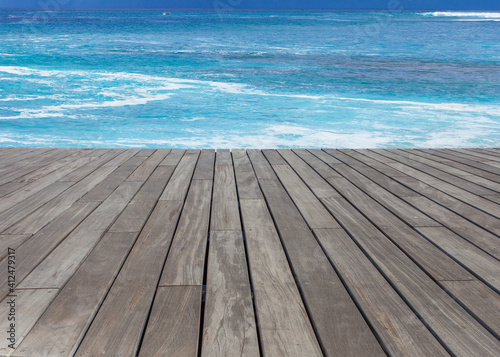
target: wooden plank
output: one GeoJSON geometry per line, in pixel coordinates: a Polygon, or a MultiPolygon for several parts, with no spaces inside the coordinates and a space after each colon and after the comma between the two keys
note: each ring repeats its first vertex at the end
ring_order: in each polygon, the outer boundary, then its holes
{"type": "Polygon", "coordinates": [[[323,151],[318,149],[314,150],[298,149],[291,150],[298,156],[300,157],[310,165],[315,167],[315,171],[323,178],[337,178],[342,176],[335,170],[336,165],[343,164],[338,160],[327,154],[323,151]],[[311,153],[314,152],[314,154],[311,153]]]}
{"type": "Polygon", "coordinates": [[[311,321],[314,326],[323,349],[327,355],[340,355],[348,350],[351,356],[364,355],[366,351],[377,351],[378,343],[358,309],[345,289],[341,281],[299,212],[278,180],[259,180],[260,184],[279,233],[298,284],[303,296],[304,302],[308,310],[311,321]]]}
{"type": "Polygon", "coordinates": [[[483,196],[486,198],[490,200],[499,204],[500,204],[500,195],[493,195],[491,196],[483,196]]]}
{"type": "Polygon", "coordinates": [[[39,167],[44,166],[40,161],[54,156],[55,155],[60,155],[59,151],[53,148],[39,148],[32,151],[3,162],[0,166],[0,174],[5,175],[9,175],[13,173],[17,170],[23,173],[27,173],[35,168],[39,167]]]}
{"type": "Polygon", "coordinates": [[[227,158],[227,152],[222,151],[223,154],[219,154],[219,150],[217,152],[214,179],[212,206],[211,224],[210,229],[213,231],[218,231],[241,230],[241,226],[239,214],[237,193],[231,157],[227,158]],[[221,159],[218,155],[222,155],[221,159]]]}
{"type": "Polygon", "coordinates": [[[180,149],[172,149],[168,155],[166,157],[159,165],[166,166],[176,166],[181,159],[183,157],[186,150],[180,149]]]}
{"type": "MultiPolygon", "coordinates": [[[[360,212],[369,219],[373,225],[380,229],[397,247],[407,253],[436,280],[468,280],[472,278],[470,273],[463,268],[459,264],[438,248],[413,230],[407,225],[373,199],[351,183],[347,181],[338,179],[329,179],[332,185],[342,194],[344,198],[337,198],[338,202],[343,206],[349,206],[348,200],[360,212]]],[[[308,183],[313,193],[317,189],[316,185],[308,179],[308,172],[304,169],[301,173],[305,182],[308,183]]],[[[358,224],[365,221],[364,226],[369,229],[370,223],[360,213],[355,213],[358,224]]],[[[373,227],[374,232],[372,234],[384,240],[384,235],[383,235],[373,227]]],[[[434,221],[430,220],[430,224],[439,225],[434,221]]],[[[339,165],[338,171],[345,174],[339,165]]],[[[310,224],[309,219],[305,217],[306,221],[310,224]]],[[[340,213],[338,219],[343,218],[340,213]]]]}
{"type": "Polygon", "coordinates": [[[140,189],[139,191],[114,223],[109,230],[109,232],[139,232],[142,228],[165,188],[174,170],[174,166],[158,166],[157,168],[140,189]]]}
{"type": "Polygon", "coordinates": [[[72,356],[91,322],[132,246],[138,234],[132,233],[107,233],[50,305],[18,348],[14,356],[72,356]]]}
{"type": "Polygon", "coordinates": [[[377,233],[366,224],[360,224],[364,220],[355,209],[338,199],[321,199],[331,212],[335,212],[339,220],[371,260],[412,307],[413,309],[433,332],[447,347],[453,353],[459,355],[481,354],[495,356],[500,349],[500,342],[494,337],[452,298],[424,273],[408,256],[398,249],[389,240],[377,238],[377,233]],[[343,211],[347,212],[340,216],[343,211]]]}
{"type": "Polygon", "coordinates": [[[20,157],[26,157],[33,156],[33,152],[37,151],[40,148],[26,148],[14,147],[12,148],[3,148],[0,157],[0,167],[3,167],[15,162],[17,160],[21,160],[20,157]]]}
{"type": "Polygon", "coordinates": [[[79,181],[101,166],[119,166],[123,160],[118,161],[114,159],[119,159],[123,158],[124,162],[129,152],[122,152],[122,150],[108,150],[107,152],[84,165],[74,170],[68,174],[58,180],[64,182],[77,182],[79,181]],[[116,164],[110,165],[106,165],[112,162],[116,162],[116,164]]]}
{"type": "Polygon", "coordinates": [[[498,245],[498,237],[449,210],[441,206],[425,197],[414,197],[405,199],[417,208],[427,213],[434,219],[479,247],[495,257],[500,258],[500,248],[498,245]]]}
{"type": "Polygon", "coordinates": [[[3,232],[10,234],[34,234],[51,221],[68,209],[74,203],[102,181],[116,169],[113,167],[100,167],[91,174],[67,189],[56,197],[55,197],[35,211],[3,232]]]}
{"type": "Polygon", "coordinates": [[[125,150],[113,149],[111,151],[119,154],[115,155],[112,160],[107,160],[101,163],[101,165],[106,166],[119,166],[123,164],[125,162],[133,158],[138,151],[138,149],[127,149],[125,150]]]}
{"type": "Polygon", "coordinates": [[[43,166],[25,175],[21,176],[14,180],[14,182],[22,183],[27,184],[33,182],[50,173],[82,157],[84,157],[89,153],[84,151],[78,151],[68,156],[57,160],[45,166],[43,166]]]}
{"type": "Polygon", "coordinates": [[[294,279],[284,251],[270,214],[263,199],[241,200],[242,216],[248,251],[248,256],[255,296],[255,303],[259,320],[260,335],[262,342],[263,354],[271,356],[322,356],[321,350],[310,322],[294,279]]]}
{"type": "Polygon", "coordinates": [[[21,288],[41,288],[62,287],[69,279],[96,245],[107,230],[138,190],[142,183],[130,182],[125,182],[106,200],[94,211],[51,253],[23,280],[19,286],[21,288]]]}
{"type": "MultiPolygon", "coordinates": [[[[365,355],[365,351],[378,351],[380,347],[376,339],[330,263],[293,202],[277,179],[259,179],[260,185],[280,236],[291,267],[301,292],[311,320],[323,350],[328,355],[341,355],[346,351],[355,356],[365,355]]],[[[258,167],[260,177],[276,177],[270,165],[261,153],[255,150],[250,150],[249,155],[254,168],[258,167]]]]}
{"type": "MultiPolygon", "coordinates": [[[[136,355],[153,300],[160,276],[183,205],[185,196],[176,201],[159,200],[118,275],[106,298],[77,351],[76,355],[99,355],[110,351],[114,354],[128,356],[136,355]]],[[[171,195],[169,191],[177,189],[177,185],[167,184],[164,194],[171,195]]]]}
{"type": "Polygon", "coordinates": [[[156,149],[142,149],[134,156],[141,157],[148,157],[155,153],[158,150],[156,149]]]}
{"type": "MultiPolygon", "coordinates": [[[[413,154],[413,152],[405,150],[401,150],[396,153],[402,156],[412,159],[428,166],[434,167],[453,175],[458,176],[459,180],[458,186],[462,187],[461,183],[465,182],[466,187],[471,186],[474,190],[474,187],[479,186],[479,190],[481,187],[498,192],[500,189],[500,185],[498,182],[494,182],[484,178],[451,166],[413,154]]],[[[437,177],[442,177],[439,173],[437,177]]]]}
{"type": "Polygon", "coordinates": [[[73,185],[71,182],[58,182],[51,185],[44,190],[33,195],[28,199],[19,203],[16,205],[0,214],[0,232],[3,232],[17,222],[29,214],[45,204],[60,194],[73,185]]]}
{"type": "Polygon", "coordinates": [[[70,156],[73,150],[62,149],[58,149],[43,154],[34,158],[20,162],[8,167],[1,170],[0,175],[0,185],[11,181],[15,181],[19,179],[22,183],[22,178],[26,176],[28,177],[32,174],[36,177],[39,170],[57,161],[66,157],[70,156]]]}
{"type": "MultiPolygon", "coordinates": [[[[21,282],[55,247],[82,221],[98,206],[96,202],[81,204],[77,203],[56,219],[43,228],[43,229],[22,244],[16,251],[16,278],[17,282],[21,282]]],[[[0,277],[0,299],[7,295],[7,275],[0,277]]],[[[7,260],[5,259],[0,262],[0,268],[7,272],[7,260]]]]}
{"type": "Polygon", "coordinates": [[[245,150],[241,149],[237,150],[233,150],[232,152],[234,164],[235,177],[236,177],[238,195],[239,199],[262,199],[263,197],[257,179],[253,170],[253,168],[245,150]]]}
{"type": "MultiPolygon", "coordinates": [[[[302,152],[308,159],[312,156],[314,158],[310,163],[303,160],[293,152],[290,150],[278,150],[280,154],[284,157],[290,166],[296,171],[298,176],[307,176],[309,182],[316,187],[315,195],[320,198],[335,197],[340,197],[339,193],[330,185],[317,173],[313,171],[309,165],[317,165],[318,168],[322,169],[326,169],[323,165],[319,164],[314,156],[310,155],[306,152],[302,152]]],[[[320,228],[336,228],[334,227],[317,227],[320,228]]],[[[319,202],[315,198],[314,201],[319,202]]],[[[330,171],[334,171],[331,168],[330,171]]],[[[337,175],[332,177],[338,177],[337,175]]]]}
{"type": "Polygon", "coordinates": [[[220,166],[225,165],[232,165],[232,161],[231,152],[229,149],[218,149],[216,153],[216,165],[220,166]]]}
{"type": "Polygon", "coordinates": [[[100,183],[81,198],[78,200],[81,202],[87,202],[94,201],[101,202],[105,200],[121,183],[125,181],[128,176],[144,161],[145,157],[137,157],[135,156],[130,159],[126,161],[123,165],[119,167],[109,175],[100,183]]]}
{"type": "Polygon", "coordinates": [[[192,151],[187,151],[178,164],[166,188],[164,193],[161,195],[160,200],[183,200],[187,193],[189,186],[191,182],[194,170],[199,157],[200,151],[198,150],[194,150],[192,151]]]}
{"type": "Polygon", "coordinates": [[[347,155],[340,153],[338,157],[350,163],[351,167],[344,164],[336,165],[336,170],[357,187],[355,187],[345,181],[332,178],[326,180],[338,190],[343,189],[343,192],[352,192],[355,197],[360,190],[372,198],[394,214],[400,217],[404,221],[413,226],[433,226],[440,225],[426,215],[412,207],[407,203],[399,198],[395,197],[393,193],[386,190],[387,185],[394,191],[395,189],[399,195],[401,193],[406,197],[411,197],[416,195],[415,191],[410,195],[404,192],[400,187],[404,187],[401,184],[391,179],[394,183],[390,184],[385,180],[381,180],[382,175],[374,174],[375,170],[371,171],[365,170],[366,166],[353,160],[348,159],[347,155]],[[381,187],[379,184],[382,181],[385,187],[381,187]]]}
{"type": "Polygon", "coordinates": [[[287,163],[283,158],[283,152],[289,151],[291,150],[282,150],[282,155],[281,155],[275,150],[262,150],[262,152],[271,165],[287,165],[287,163]]]}
{"type": "MultiPolygon", "coordinates": [[[[437,161],[447,160],[446,164],[462,170],[469,173],[491,180],[495,182],[500,183],[500,179],[499,174],[484,170],[480,167],[471,166],[462,159],[458,161],[455,161],[456,157],[451,156],[439,151],[432,151],[425,149],[427,150],[421,150],[414,152],[418,155],[423,156],[430,159],[434,159],[437,161]]],[[[474,161],[470,162],[476,165],[474,161]]]]}
{"type": "MultiPolygon", "coordinates": [[[[56,295],[58,291],[57,289],[36,289],[32,290],[17,290],[15,301],[15,332],[16,340],[15,347],[17,348],[31,329],[41,315],[56,295]]],[[[12,322],[8,320],[9,312],[11,306],[7,303],[11,298],[7,296],[0,304],[0,313],[3,318],[0,323],[2,341],[0,344],[0,356],[5,356],[10,355],[15,351],[8,347],[10,343],[7,339],[9,335],[8,331],[12,322]]]]}
{"type": "MultiPolygon", "coordinates": [[[[414,356],[444,356],[448,354],[436,339],[384,277],[370,261],[343,229],[319,229],[314,231],[319,240],[360,307],[387,350],[389,355],[414,356]]],[[[366,353],[362,355],[372,355],[366,353]]]]}
{"type": "Polygon", "coordinates": [[[13,192],[18,190],[22,187],[26,185],[25,183],[14,182],[10,182],[0,186],[0,197],[3,197],[13,192]]]}
{"type": "Polygon", "coordinates": [[[391,163],[390,166],[399,170],[403,171],[407,174],[445,193],[470,205],[483,210],[494,216],[500,217],[499,209],[498,205],[475,194],[469,192],[461,188],[448,183],[442,180],[427,174],[403,163],[391,163]]]}
{"type": "Polygon", "coordinates": [[[259,180],[264,179],[276,179],[277,177],[273,170],[269,170],[269,163],[259,150],[253,149],[246,151],[250,159],[256,176],[259,180]]]}
{"type": "Polygon", "coordinates": [[[448,153],[448,151],[452,153],[458,153],[464,155],[464,157],[483,162],[487,162],[492,161],[500,162],[500,158],[497,156],[490,154],[492,153],[487,153],[481,152],[471,148],[469,149],[465,149],[455,148],[451,150],[446,150],[448,153]]]}
{"type": "Polygon", "coordinates": [[[212,188],[212,180],[193,180],[189,193],[186,200],[185,207],[174,237],[170,251],[165,264],[160,282],[160,286],[176,285],[203,285],[203,278],[209,225],[212,188]]]}
{"type": "Polygon", "coordinates": [[[465,266],[483,281],[500,292],[500,282],[498,278],[500,275],[500,262],[496,259],[477,248],[445,227],[419,227],[417,230],[459,262],[465,266]]]}
{"type": "Polygon", "coordinates": [[[193,175],[193,180],[213,180],[214,170],[215,154],[215,150],[203,149],[201,152],[195,171],[193,175]]]}
{"type": "Polygon", "coordinates": [[[207,270],[207,286],[204,323],[201,355],[205,357],[212,356],[259,356],[259,350],[255,319],[253,307],[242,233],[238,231],[217,231],[212,233],[209,248],[209,258],[207,270]]]}
{"type": "Polygon", "coordinates": [[[128,177],[126,181],[133,182],[145,182],[147,179],[161,162],[163,161],[170,151],[168,150],[159,150],[150,156],[128,177]]]}
{"type": "MultiPolygon", "coordinates": [[[[476,208],[449,195],[421,181],[419,181],[414,178],[406,176],[407,177],[394,177],[393,179],[405,185],[421,195],[420,196],[425,196],[454,211],[461,214],[462,216],[479,224],[495,233],[499,232],[500,224],[499,220],[486,213],[481,211],[476,208]]],[[[414,198],[409,196],[401,197],[401,198],[406,201],[411,203],[413,201],[417,202],[422,201],[418,196],[414,198]]],[[[426,209],[422,211],[427,213],[426,209]]],[[[397,211],[401,213],[405,211],[397,211]]]]}
{"type": "Polygon", "coordinates": [[[500,333],[500,295],[488,287],[483,283],[479,281],[450,281],[450,282],[441,282],[442,287],[447,291],[458,301],[464,306],[466,306],[475,317],[479,320],[498,338],[500,333]]]}
{"type": "Polygon", "coordinates": [[[202,286],[172,286],[159,288],[157,292],[143,342],[138,356],[153,357],[169,356],[190,357],[194,357],[198,356],[198,347],[200,323],[202,290],[202,286]]]}
{"type": "Polygon", "coordinates": [[[26,241],[32,236],[31,234],[23,235],[14,235],[8,234],[10,235],[0,235],[0,260],[4,259],[7,256],[8,248],[11,248],[16,249],[22,244],[26,241]]]}
{"type": "Polygon", "coordinates": [[[27,199],[36,193],[46,188],[76,169],[83,166],[91,161],[92,157],[84,157],[74,161],[59,169],[41,178],[36,181],[26,185],[11,193],[3,197],[0,201],[0,211],[4,211],[27,199]]]}
{"type": "MultiPolygon", "coordinates": [[[[286,165],[273,165],[273,169],[277,174],[288,193],[306,220],[309,224],[311,228],[341,228],[328,211],[324,207],[290,166],[286,165]]],[[[332,190],[332,195],[339,196],[338,191],[332,190]]]]}
{"type": "Polygon", "coordinates": [[[76,353],[77,356],[100,356],[104,353],[110,353],[114,355],[135,356],[142,336],[158,282],[159,278],[182,207],[183,201],[159,201],[118,275],[100,309],[93,321],[76,353]]]}

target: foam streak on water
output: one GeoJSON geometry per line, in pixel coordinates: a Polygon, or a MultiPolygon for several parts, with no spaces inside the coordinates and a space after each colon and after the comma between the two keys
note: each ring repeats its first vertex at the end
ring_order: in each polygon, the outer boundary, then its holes
{"type": "Polygon", "coordinates": [[[365,147],[489,147],[500,144],[500,13],[456,12],[401,13],[255,12],[174,12],[166,17],[160,12],[58,12],[0,11],[0,146],[129,147],[231,148],[320,147],[358,148],[365,147]]]}

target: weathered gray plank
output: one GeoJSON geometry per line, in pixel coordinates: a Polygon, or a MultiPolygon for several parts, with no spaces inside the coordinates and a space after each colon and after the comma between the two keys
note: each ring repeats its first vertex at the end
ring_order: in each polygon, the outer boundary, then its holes
{"type": "Polygon", "coordinates": [[[10,323],[15,322],[15,332],[16,340],[15,347],[17,348],[36,322],[40,316],[57,294],[58,289],[33,289],[31,290],[17,290],[15,300],[15,321],[9,321],[7,317],[9,316],[10,304],[8,304],[10,297],[5,298],[0,304],[0,314],[5,317],[0,320],[1,335],[2,341],[0,344],[0,356],[11,356],[14,351],[8,347],[10,343],[7,339],[9,334],[7,332],[10,328],[10,323]]]}
{"type": "Polygon", "coordinates": [[[263,354],[273,356],[322,356],[321,350],[308,317],[284,251],[270,214],[263,199],[241,200],[242,217],[248,250],[248,257],[253,283],[257,313],[259,317],[259,326],[262,343],[263,354]]]}
{"type": "Polygon", "coordinates": [[[377,233],[370,229],[368,222],[362,224],[363,218],[356,210],[337,199],[321,199],[331,212],[335,212],[338,218],[378,268],[419,315],[429,327],[453,353],[466,355],[478,353],[495,356],[500,347],[500,342],[495,338],[452,298],[433,281],[406,255],[394,246],[387,239],[377,238],[377,233]],[[340,216],[341,211],[347,212],[340,216]]]}
{"type": "Polygon", "coordinates": [[[500,324],[500,295],[488,287],[483,283],[479,281],[451,281],[449,282],[442,282],[441,286],[446,290],[457,300],[464,305],[485,325],[499,338],[500,324]]]}
{"type": "Polygon", "coordinates": [[[353,355],[364,355],[366,351],[373,351],[376,356],[379,344],[343,285],[312,233],[288,195],[277,179],[270,165],[261,153],[255,150],[250,150],[249,155],[257,174],[261,177],[274,177],[274,179],[263,179],[259,178],[259,182],[280,235],[291,266],[301,291],[312,322],[324,351],[329,355],[336,355],[346,351],[353,355]]]}
{"type": "Polygon", "coordinates": [[[239,199],[262,199],[263,196],[259,187],[257,179],[250,161],[247,155],[245,150],[241,149],[237,150],[233,150],[232,152],[234,164],[234,168],[237,185],[239,199]]]}
{"type": "Polygon", "coordinates": [[[68,209],[74,203],[97,185],[116,169],[115,167],[100,167],[88,176],[67,189],[62,193],[55,197],[35,211],[16,223],[4,232],[10,234],[34,234],[51,221],[68,209]]]}
{"type": "Polygon", "coordinates": [[[199,180],[197,179],[206,180],[212,180],[214,174],[215,154],[215,150],[203,149],[201,152],[195,171],[193,175],[193,180],[199,180]]]}
{"type": "Polygon", "coordinates": [[[103,238],[46,310],[16,351],[15,356],[72,356],[91,322],[134,242],[137,234],[133,233],[108,233],[103,238]]]}
{"type": "Polygon", "coordinates": [[[48,257],[23,280],[19,286],[21,288],[39,288],[62,287],[73,274],[96,245],[112,223],[139,189],[141,183],[131,182],[125,182],[106,200],[94,211],[60,244],[54,250],[48,257]]]}
{"type": "Polygon", "coordinates": [[[174,170],[174,166],[158,166],[125,209],[113,224],[109,230],[111,232],[139,232],[142,228],[165,188],[174,170]]]}
{"type": "Polygon", "coordinates": [[[157,167],[165,158],[169,154],[170,150],[158,150],[150,156],[125,180],[130,182],[134,181],[135,182],[145,182],[147,179],[157,167]]]}
{"type": "Polygon", "coordinates": [[[209,248],[209,257],[207,271],[207,286],[202,346],[202,356],[259,356],[259,351],[256,324],[253,307],[242,233],[238,231],[217,231],[212,233],[209,248]]]}
{"type": "Polygon", "coordinates": [[[193,174],[197,162],[199,157],[200,151],[198,150],[191,150],[186,152],[178,164],[166,188],[164,193],[161,195],[160,200],[183,200],[187,193],[193,174]]]}
{"type": "MultiPolygon", "coordinates": [[[[443,356],[448,355],[444,349],[384,277],[363,253],[343,229],[319,229],[314,231],[337,270],[354,296],[358,304],[380,338],[390,355],[419,356],[443,356]]],[[[366,353],[362,355],[372,355],[366,353]]]]}
{"type": "Polygon", "coordinates": [[[152,302],[161,272],[182,206],[183,201],[160,201],[153,212],[136,242],[95,318],[77,351],[76,356],[100,356],[104,353],[113,353],[114,355],[135,356],[152,302]]]}
{"type": "MultiPolygon", "coordinates": [[[[21,281],[77,226],[82,221],[98,206],[96,202],[82,204],[76,203],[63,214],[46,226],[40,231],[25,242],[16,250],[16,278],[17,282],[21,281]]],[[[0,294],[2,298],[7,295],[7,274],[0,277],[0,294]]],[[[5,259],[0,262],[0,268],[7,272],[7,260],[5,259]]]]}
{"type": "Polygon", "coordinates": [[[499,261],[471,244],[451,231],[444,227],[418,227],[417,230],[455,259],[460,262],[470,270],[477,276],[491,286],[500,291],[500,266],[499,261]]]}
{"type": "Polygon", "coordinates": [[[231,157],[228,151],[221,153],[217,152],[214,179],[212,206],[211,225],[210,229],[213,231],[218,231],[241,230],[241,226],[239,214],[238,203],[235,180],[231,157]],[[223,155],[220,159],[218,155],[223,155]]]}
{"type": "Polygon", "coordinates": [[[160,286],[177,285],[202,285],[208,234],[211,202],[212,184],[212,180],[193,180],[189,193],[187,197],[184,210],[177,229],[175,235],[163,272],[160,282],[160,286]]]}
{"type": "Polygon", "coordinates": [[[168,287],[160,287],[157,292],[143,342],[138,356],[151,357],[173,356],[184,357],[194,357],[198,356],[198,347],[201,311],[202,286],[170,286],[168,287]]]}

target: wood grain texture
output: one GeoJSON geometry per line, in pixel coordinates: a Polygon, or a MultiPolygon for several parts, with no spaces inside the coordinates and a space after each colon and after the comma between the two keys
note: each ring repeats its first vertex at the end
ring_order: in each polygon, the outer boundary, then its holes
{"type": "Polygon", "coordinates": [[[374,263],[398,291],[433,331],[446,345],[454,353],[466,355],[480,351],[486,355],[494,355],[500,347],[500,343],[475,320],[410,259],[406,254],[397,249],[387,240],[382,238],[378,239],[370,229],[370,225],[366,224],[360,225],[360,218],[355,209],[347,206],[342,202],[331,199],[322,199],[326,206],[333,212],[345,212],[341,220],[343,224],[374,263]]]}
{"type": "Polygon", "coordinates": [[[105,201],[91,214],[50,254],[44,259],[42,263],[25,278],[18,287],[25,288],[39,288],[62,287],[65,283],[74,273],[92,250],[116,218],[122,211],[140,187],[140,183],[132,182],[125,182],[105,201]]]}
{"type": "Polygon", "coordinates": [[[224,158],[218,159],[215,170],[212,205],[211,225],[210,230],[216,231],[241,230],[235,179],[232,163],[229,159],[224,158]],[[219,165],[220,161],[224,163],[224,165],[219,165]]]}
{"type": "Polygon", "coordinates": [[[0,350],[0,356],[122,356],[177,355],[354,356],[441,356],[498,356],[500,351],[500,286],[497,281],[500,274],[500,198],[500,149],[360,149],[196,150],[172,149],[78,149],[0,148],[0,252],[0,302],[0,314],[7,314],[8,274],[7,249],[16,248],[17,342],[22,344],[16,351],[0,350]]]}
{"type": "Polygon", "coordinates": [[[172,166],[158,166],[157,168],[140,189],[138,192],[113,224],[109,230],[111,232],[139,232],[142,228],[157,202],[172,174],[174,169],[172,166]]]}
{"type": "Polygon", "coordinates": [[[158,150],[146,159],[125,181],[145,182],[148,178],[161,162],[163,161],[170,151],[168,150],[158,150]]]}
{"type": "Polygon", "coordinates": [[[30,290],[20,290],[16,291],[15,306],[15,331],[16,339],[15,350],[9,348],[7,338],[9,334],[7,332],[10,328],[10,322],[7,318],[10,312],[10,297],[3,299],[0,304],[0,314],[5,317],[0,321],[1,335],[2,341],[0,344],[0,356],[11,356],[14,351],[20,351],[18,347],[50,303],[58,293],[58,289],[34,289],[30,290]]]}
{"type": "Polygon", "coordinates": [[[32,237],[31,233],[26,235],[0,235],[0,261],[6,257],[8,253],[8,248],[16,249],[22,244],[30,238],[32,237]]]}
{"type": "Polygon", "coordinates": [[[187,357],[194,357],[198,356],[198,347],[200,324],[202,290],[202,286],[171,286],[169,287],[160,287],[157,292],[143,342],[140,351],[139,356],[152,357],[172,356],[187,357]]]}
{"type": "Polygon", "coordinates": [[[136,242],[95,318],[77,351],[75,356],[99,356],[106,354],[129,356],[136,356],[139,344],[153,300],[160,275],[182,207],[183,201],[160,201],[153,212],[136,242]]]}
{"type": "Polygon", "coordinates": [[[207,286],[202,345],[202,356],[259,356],[259,351],[256,324],[253,307],[242,233],[238,231],[217,231],[212,233],[209,249],[209,256],[207,276],[207,286]]]}
{"type": "Polygon", "coordinates": [[[163,272],[160,282],[160,286],[175,285],[202,285],[204,272],[206,249],[207,245],[210,214],[212,187],[212,180],[193,180],[186,201],[184,210],[178,225],[174,239],[163,272]]]}
{"type": "Polygon", "coordinates": [[[18,347],[15,356],[72,356],[90,324],[135,240],[137,234],[131,233],[108,233],[103,238],[43,314],[30,332],[28,336],[18,347]]]}
{"type": "Polygon", "coordinates": [[[90,175],[83,179],[66,190],[20,221],[3,232],[10,234],[34,234],[51,221],[68,209],[69,207],[103,180],[117,168],[112,167],[100,167],[90,175]]]}
{"type": "Polygon", "coordinates": [[[500,277],[500,262],[490,255],[476,247],[461,237],[444,227],[421,227],[416,229],[457,261],[460,262],[479,278],[500,292],[500,280],[497,278],[500,277]]]}
{"type": "Polygon", "coordinates": [[[273,356],[322,356],[321,350],[295,282],[278,234],[274,226],[271,216],[263,199],[241,200],[242,215],[248,250],[248,257],[254,289],[257,312],[259,317],[259,326],[262,342],[263,354],[273,356]]]}
{"type": "Polygon", "coordinates": [[[199,157],[200,151],[198,150],[193,150],[186,152],[180,161],[171,177],[165,190],[161,196],[159,200],[181,200],[185,197],[189,187],[190,182],[191,182],[194,170],[199,157]]]}
{"type": "Polygon", "coordinates": [[[200,155],[195,171],[193,175],[193,180],[213,180],[214,169],[215,159],[215,150],[202,149],[200,155]]]}
{"type": "Polygon", "coordinates": [[[390,355],[419,356],[444,356],[449,355],[405,302],[347,234],[343,229],[321,229],[314,231],[341,276],[370,322],[379,337],[387,349],[390,355]]]}
{"type": "MultiPolygon", "coordinates": [[[[308,223],[311,228],[341,228],[328,211],[323,206],[320,202],[301,179],[293,170],[290,166],[273,165],[273,168],[291,197],[308,223]]],[[[338,195],[337,191],[332,190],[337,195],[338,195]]]]}
{"type": "MultiPolygon", "coordinates": [[[[18,283],[22,281],[58,244],[97,207],[97,203],[91,202],[92,203],[75,204],[62,215],[50,223],[16,249],[16,279],[18,283]]],[[[7,275],[0,275],[0,294],[2,298],[7,295],[7,275]]],[[[7,260],[5,259],[0,262],[0,268],[7,272],[7,260]]]]}
{"type": "Polygon", "coordinates": [[[500,298],[499,294],[488,287],[483,283],[479,281],[453,281],[449,282],[442,282],[441,286],[453,296],[458,301],[465,306],[485,325],[499,338],[500,324],[500,298]]]}

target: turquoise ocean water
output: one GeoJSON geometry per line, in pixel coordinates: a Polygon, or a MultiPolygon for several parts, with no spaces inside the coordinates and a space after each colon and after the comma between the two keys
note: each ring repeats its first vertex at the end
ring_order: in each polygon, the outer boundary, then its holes
{"type": "Polygon", "coordinates": [[[339,148],[380,147],[483,147],[500,146],[500,13],[260,12],[50,12],[0,11],[0,146],[125,147],[260,147],[335,147],[339,148]]]}

